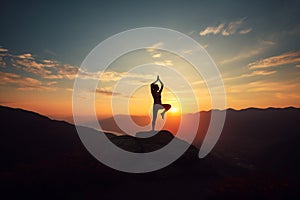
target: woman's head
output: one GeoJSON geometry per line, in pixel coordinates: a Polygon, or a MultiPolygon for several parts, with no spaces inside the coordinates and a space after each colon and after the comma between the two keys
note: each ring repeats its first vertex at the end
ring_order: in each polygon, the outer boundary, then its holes
{"type": "Polygon", "coordinates": [[[154,84],[153,87],[154,90],[157,91],[159,90],[159,88],[158,84],[154,84]]]}

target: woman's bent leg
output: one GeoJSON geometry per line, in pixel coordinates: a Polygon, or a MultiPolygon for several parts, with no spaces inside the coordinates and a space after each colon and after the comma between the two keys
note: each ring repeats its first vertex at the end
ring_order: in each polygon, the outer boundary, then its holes
{"type": "Polygon", "coordinates": [[[171,105],[169,104],[162,104],[163,108],[164,107],[166,113],[171,107],[171,105]]]}
{"type": "Polygon", "coordinates": [[[161,105],[164,109],[164,110],[161,114],[163,120],[164,118],[164,116],[167,111],[171,108],[171,105],[169,104],[163,104],[161,105]]]}

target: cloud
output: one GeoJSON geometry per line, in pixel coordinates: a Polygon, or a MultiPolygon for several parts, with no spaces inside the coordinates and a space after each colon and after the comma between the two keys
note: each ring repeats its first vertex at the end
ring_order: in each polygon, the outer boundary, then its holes
{"type": "MultiPolygon", "coordinates": [[[[99,76],[100,74],[99,79],[104,82],[113,81],[117,81],[123,78],[126,74],[126,72],[118,72],[112,71],[109,71],[105,72],[101,72],[100,71],[99,76]]],[[[129,73],[128,74],[129,76],[129,73]]]]}
{"type": "Polygon", "coordinates": [[[79,74],[78,78],[83,79],[100,80],[98,81],[105,82],[118,81],[122,79],[123,78],[127,78],[131,79],[135,81],[141,81],[146,79],[147,81],[152,79],[154,78],[156,78],[151,75],[140,74],[127,72],[106,71],[104,72],[100,71],[96,72],[89,72],[83,69],[80,69],[78,74],[79,74]]]}
{"type": "Polygon", "coordinates": [[[191,36],[197,31],[193,30],[191,32],[190,30],[187,34],[186,32],[186,35],[191,36]]]}
{"type": "Polygon", "coordinates": [[[69,64],[60,64],[60,65],[56,67],[57,74],[58,74],[64,77],[65,78],[69,79],[73,79],[76,78],[78,72],[78,68],[69,64]]]}
{"type": "Polygon", "coordinates": [[[265,47],[260,46],[254,49],[251,49],[247,51],[241,52],[237,55],[230,58],[224,60],[219,63],[224,64],[230,63],[243,59],[249,58],[253,56],[257,55],[263,52],[265,48],[265,47]]]}
{"type": "Polygon", "coordinates": [[[147,47],[147,52],[151,52],[149,53],[156,51],[154,50],[162,48],[163,44],[163,42],[159,42],[154,44],[153,45],[148,48],[147,47]]]}
{"type": "Polygon", "coordinates": [[[56,53],[48,49],[44,49],[44,52],[52,56],[56,56],[56,53]]]}
{"type": "Polygon", "coordinates": [[[154,62],[154,64],[164,66],[173,66],[174,65],[172,61],[173,60],[163,60],[165,61],[160,61],[154,62]]]}
{"type": "Polygon", "coordinates": [[[0,70],[0,81],[1,79],[0,85],[12,86],[16,86],[18,90],[24,90],[22,91],[31,90],[55,90],[57,89],[53,87],[49,87],[49,85],[43,85],[41,81],[28,77],[21,77],[20,75],[12,73],[2,72],[0,70]]]}
{"type": "Polygon", "coordinates": [[[244,78],[251,77],[260,76],[264,76],[271,75],[277,73],[277,71],[273,70],[273,71],[257,70],[254,71],[250,73],[243,74],[239,76],[224,78],[224,81],[234,80],[244,78]]]}
{"type": "Polygon", "coordinates": [[[55,81],[50,81],[52,82],[47,82],[46,85],[49,86],[56,85],[58,83],[55,81]]]}
{"type": "Polygon", "coordinates": [[[33,73],[33,74],[41,76],[42,78],[49,79],[64,79],[62,78],[69,79],[73,79],[77,76],[78,68],[72,65],[59,63],[58,61],[52,60],[48,60],[38,61],[34,59],[31,58],[33,57],[23,57],[23,55],[22,55],[21,59],[14,59],[12,63],[12,65],[18,68],[20,68],[27,72],[33,73]]]}
{"type": "MultiPolygon", "coordinates": [[[[125,72],[106,71],[104,72],[100,71],[94,72],[90,72],[88,71],[69,64],[64,64],[52,59],[48,59],[40,60],[38,59],[30,53],[21,54],[19,55],[14,55],[7,53],[7,51],[3,50],[4,53],[0,54],[0,65],[4,68],[7,64],[14,67],[19,70],[25,71],[29,74],[37,76],[37,79],[46,79],[51,81],[45,82],[44,86],[48,86],[49,87],[55,85],[57,79],[65,79],[72,80],[76,78],[78,73],[81,79],[88,79],[99,80],[103,82],[117,81],[123,78],[123,77],[144,80],[150,77],[142,74],[129,73],[125,72]]],[[[162,43],[158,43],[153,45],[153,47],[158,47],[162,45],[162,43]]],[[[166,64],[171,64],[171,61],[166,61],[166,64]]],[[[155,57],[159,57],[157,54],[155,57]]]]}
{"type": "Polygon", "coordinates": [[[247,28],[249,29],[243,29],[238,32],[243,35],[246,34],[247,34],[252,31],[252,28],[247,28]]]}
{"type": "MultiPolygon", "coordinates": [[[[134,95],[130,96],[123,94],[119,92],[112,91],[112,88],[108,87],[104,87],[106,88],[100,88],[96,89],[96,93],[106,96],[110,97],[114,96],[115,97],[120,97],[131,98],[135,98],[135,96],[134,95]]],[[[92,92],[94,92],[93,90],[92,92]]]]}
{"type": "MultiPolygon", "coordinates": [[[[100,71],[94,72],[89,72],[83,69],[80,69],[79,72],[79,76],[77,76],[81,79],[85,79],[100,80],[103,82],[116,81],[117,81],[123,78],[127,73],[125,72],[106,71],[104,72],[100,71]]],[[[128,74],[129,76],[129,73],[128,74]]]]}
{"type": "Polygon", "coordinates": [[[74,91],[73,88],[65,88],[65,90],[69,92],[73,92],[74,91]]]}
{"type": "Polygon", "coordinates": [[[161,53],[157,53],[157,54],[152,55],[152,58],[160,58],[161,57],[161,53]]]}
{"type": "Polygon", "coordinates": [[[276,42],[271,40],[262,40],[261,43],[263,45],[267,45],[271,46],[276,44],[276,42]]]}
{"type": "Polygon", "coordinates": [[[230,22],[226,28],[222,31],[222,35],[226,36],[233,35],[235,32],[236,34],[237,29],[244,23],[245,19],[246,18],[241,18],[243,19],[240,19],[236,21],[230,22]]]}
{"type": "Polygon", "coordinates": [[[0,78],[2,81],[1,80],[0,84],[4,84],[6,82],[11,83],[9,82],[14,82],[16,78],[17,79],[21,77],[20,76],[16,74],[3,72],[0,71],[0,78]]]}
{"type": "Polygon", "coordinates": [[[214,26],[207,27],[202,31],[198,34],[201,36],[205,36],[211,34],[215,35],[221,32],[225,25],[226,24],[222,23],[218,25],[219,26],[213,27],[214,26]]]}
{"type": "Polygon", "coordinates": [[[298,101],[295,99],[300,99],[300,94],[291,93],[281,92],[277,92],[276,95],[277,98],[282,99],[287,99],[291,100],[292,99],[298,101]]]}
{"type": "Polygon", "coordinates": [[[33,54],[27,53],[26,54],[22,54],[15,57],[22,59],[27,59],[34,60],[33,56],[31,55],[33,54]]]}
{"type": "Polygon", "coordinates": [[[6,57],[10,54],[7,53],[8,51],[9,50],[0,46],[0,67],[6,68],[5,67],[7,66],[5,61],[5,57],[6,57]]]}
{"type": "Polygon", "coordinates": [[[109,96],[114,96],[114,95],[118,96],[122,96],[122,94],[118,92],[114,92],[110,90],[105,88],[100,88],[102,89],[98,89],[97,88],[96,93],[109,96]]]}
{"type": "Polygon", "coordinates": [[[31,53],[27,53],[18,55],[14,55],[7,53],[9,51],[6,49],[2,50],[0,54],[0,65],[5,68],[8,64],[16,68],[24,71],[38,76],[45,79],[74,79],[76,76],[78,71],[78,67],[67,64],[64,64],[59,62],[55,60],[45,59],[47,60],[39,60],[32,55],[31,53]]]}
{"type": "Polygon", "coordinates": [[[5,68],[6,66],[6,62],[5,62],[3,57],[0,57],[0,67],[1,67],[5,68]]]}
{"type": "Polygon", "coordinates": [[[271,75],[276,73],[278,72],[274,70],[272,71],[257,70],[250,73],[244,74],[243,74],[240,76],[234,78],[244,78],[249,77],[260,76],[264,76],[271,75]]]}
{"type": "Polygon", "coordinates": [[[253,76],[262,75],[264,76],[267,75],[275,74],[277,71],[274,70],[272,71],[256,70],[258,71],[253,71],[253,72],[249,74],[245,74],[245,77],[249,77],[253,76]]]}
{"type": "Polygon", "coordinates": [[[192,55],[193,51],[194,50],[189,49],[185,49],[181,51],[182,54],[191,55],[192,55]]]}
{"type": "Polygon", "coordinates": [[[200,31],[199,35],[201,36],[205,36],[211,34],[215,35],[220,34],[224,36],[228,36],[232,35],[236,33],[242,34],[246,34],[252,31],[252,28],[245,28],[241,29],[246,19],[245,17],[235,21],[229,22],[226,26],[226,23],[222,23],[217,26],[210,26],[206,27],[203,31],[200,31]]]}
{"type": "Polygon", "coordinates": [[[300,62],[300,51],[293,51],[295,52],[291,52],[283,53],[283,54],[267,58],[250,63],[248,66],[251,69],[257,69],[273,67],[283,65],[291,64],[300,62]]]}
{"type": "Polygon", "coordinates": [[[0,48],[0,53],[3,53],[8,51],[8,49],[1,47],[0,48]]]}
{"type": "Polygon", "coordinates": [[[230,63],[244,59],[250,58],[257,55],[261,54],[263,52],[271,46],[275,45],[275,42],[272,41],[262,40],[255,46],[250,47],[243,51],[240,51],[237,55],[226,59],[220,62],[222,64],[226,64],[230,63]]]}
{"type": "Polygon", "coordinates": [[[297,91],[300,85],[299,84],[299,80],[294,79],[296,80],[278,81],[269,81],[263,80],[251,82],[248,82],[243,84],[239,84],[231,85],[226,87],[226,92],[229,93],[233,94],[233,93],[237,94],[254,93],[254,94],[259,93],[264,93],[268,92],[273,93],[286,93],[284,94],[291,93],[295,93],[291,91],[297,91]]]}

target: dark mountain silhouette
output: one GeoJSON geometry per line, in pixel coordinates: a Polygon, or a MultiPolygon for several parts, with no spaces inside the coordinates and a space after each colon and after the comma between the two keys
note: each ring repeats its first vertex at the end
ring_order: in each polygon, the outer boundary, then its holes
{"type": "MultiPolygon", "coordinates": [[[[226,113],[227,116],[221,136],[217,144],[214,149],[214,153],[220,155],[227,160],[232,160],[232,162],[238,162],[242,165],[249,165],[249,167],[259,166],[260,167],[272,167],[272,163],[277,161],[284,163],[280,161],[289,159],[288,165],[291,161],[291,167],[298,166],[298,159],[293,159],[298,156],[298,152],[296,149],[298,148],[300,136],[300,108],[287,107],[289,108],[269,108],[265,109],[251,108],[240,110],[228,109],[226,113]],[[281,160],[277,158],[282,157],[281,160]]],[[[200,114],[199,130],[194,140],[193,145],[198,148],[200,147],[204,138],[210,122],[211,111],[202,111],[200,114]]],[[[117,125],[114,118],[108,118],[99,121],[104,129],[122,133],[122,131],[117,125]]],[[[145,116],[133,116],[132,119],[140,125],[144,125],[150,122],[150,118],[145,116]]],[[[193,121],[194,116],[192,113],[185,116],[189,121],[193,121]]],[[[126,118],[126,116],[118,116],[119,119],[126,118]]],[[[223,111],[215,111],[219,113],[223,111]]]]}
{"type": "MultiPolygon", "coordinates": [[[[257,167],[263,167],[273,169],[280,166],[288,170],[290,168],[300,168],[299,155],[300,135],[300,109],[291,107],[286,108],[272,108],[264,109],[250,108],[238,111],[231,109],[228,110],[224,128],[220,138],[214,150],[220,154],[227,160],[232,159],[236,160],[241,163],[246,162],[257,167]]],[[[194,146],[199,146],[196,141],[194,146]]]]}
{"type": "MultiPolygon", "coordinates": [[[[167,167],[158,171],[144,174],[132,174],[120,172],[109,168],[100,163],[89,154],[82,144],[73,125],[62,121],[53,120],[35,113],[19,109],[14,109],[0,106],[1,117],[0,152],[1,157],[0,174],[1,194],[14,198],[18,197],[27,198],[67,198],[77,199],[90,198],[113,199],[181,199],[185,198],[210,199],[232,198],[239,199],[294,199],[299,197],[298,187],[299,183],[299,118],[299,109],[292,108],[280,109],[249,109],[240,111],[228,110],[228,115],[222,135],[214,150],[208,156],[201,160],[197,158],[198,149],[194,146],[199,146],[202,137],[199,133],[194,143],[182,157],[167,167]]],[[[169,131],[162,131],[153,137],[147,139],[134,137],[126,135],[120,137],[110,133],[96,132],[105,135],[114,143],[126,150],[137,152],[148,152],[160,148],[175,137],[169,131]]],[[[202,120],[201,132],[205,130],[204,120],[202,120]]],[[[89,131],[97,131],[89,128],[89,131]]]]}

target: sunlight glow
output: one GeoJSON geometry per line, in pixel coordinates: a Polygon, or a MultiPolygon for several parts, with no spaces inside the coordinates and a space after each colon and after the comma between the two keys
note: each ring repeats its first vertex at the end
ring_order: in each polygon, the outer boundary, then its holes
{"type": "Polygon", "coordinates": [[[172,107],[169,111],[173,113],[177,113],[179,111],[178,108],[174,107],[172,107]]]}

